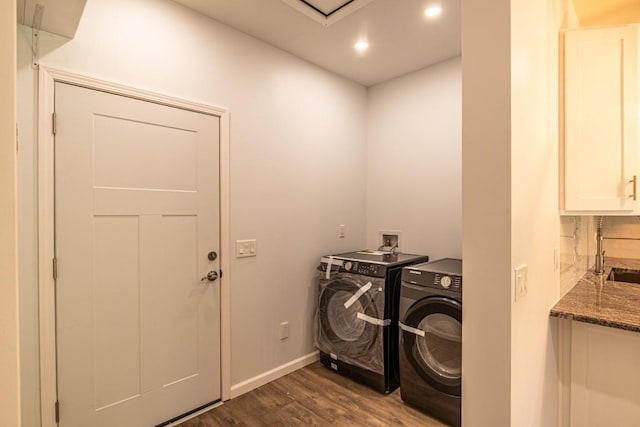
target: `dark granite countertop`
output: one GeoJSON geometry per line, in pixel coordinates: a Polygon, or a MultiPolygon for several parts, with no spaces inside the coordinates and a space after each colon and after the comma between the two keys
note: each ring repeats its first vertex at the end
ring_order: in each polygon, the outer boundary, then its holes
{"type": "Polygon", "coordinates": [[[563,318],[632,331],[640,332],[640,284],[612,281],[606,279],[612,267],[617,267],[635,269],[640,269],[640,260],[616,258],[605,258],[605,273],[601,275],[596,274],[592,271],[588,271],[578,282],[573,289],[566,294],[551,310],[550,315],[563,318]]]}

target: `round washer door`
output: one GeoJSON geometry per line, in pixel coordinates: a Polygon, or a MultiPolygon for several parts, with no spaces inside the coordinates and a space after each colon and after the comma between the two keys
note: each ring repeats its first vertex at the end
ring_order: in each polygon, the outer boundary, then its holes
{"type": "Polygon", "coordinates": [[[323,341],[323,347],[329,347],[332,352],[341,356],[356,357],[367,354],[375,343],[378,335],[378,331],[376,326],[359,318],[358,312],[374,318],[378,318],[378,311],[368,293],[361,294],[355,301],[350,301],[359,290],[359,285],[343,279],[337,279],[327,284],[321,291],[319,303],[319,320],[323,341]]]}
{"type": "Polygon", "coordinates": [[[401,344],[409,362],[422,378],[435,389],[453,396],[461,396],[461,367],[462,307],[460,302],[449,298],[436,296],[422,299],[411,306],[402,322],[411,331],[403,330],[401,344]]]}

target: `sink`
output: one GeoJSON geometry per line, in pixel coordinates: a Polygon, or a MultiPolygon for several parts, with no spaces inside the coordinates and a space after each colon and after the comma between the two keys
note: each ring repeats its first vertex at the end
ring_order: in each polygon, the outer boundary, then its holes
{"type": "Polygon", "coordinates": [[[631,283],[640,284],[640,270],[629,269],[621,268],[613,268],[607,278],[607,280],[611,280],[614,281],[631,283]]]}

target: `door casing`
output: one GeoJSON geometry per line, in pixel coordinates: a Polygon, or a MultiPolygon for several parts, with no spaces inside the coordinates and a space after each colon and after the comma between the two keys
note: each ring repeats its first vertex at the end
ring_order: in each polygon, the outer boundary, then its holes
{"type": "Polygon", "coordinates": [[[55,281],[53,277],[54,237],[54,140],[52,124],[52,117],[54,110],[54,86],[56,82],[61,82],[191,111],[217,116],[220,121],[220,268],[224,273],[220,279],[221,347],[221,392],[223,401],[231,398],[231,390],[230,283],[230,204],[230,144],[229,125],[230,121],[228,109],[173,97],[139,89],[132,87],[41,65],[39,76],[38,109],[38,258],[40,374],[41,414],[41,427],[55,427],[55,403],[57,398],[56,345],[55,320],[55,281]]]}

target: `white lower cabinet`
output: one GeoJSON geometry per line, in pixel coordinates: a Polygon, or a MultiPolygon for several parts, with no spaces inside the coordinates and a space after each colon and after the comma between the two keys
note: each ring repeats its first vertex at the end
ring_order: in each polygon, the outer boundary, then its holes
{"type": "Polygon", "coordinates": [[[640,333],[574,321],[571,327],[571,357],[570,406],[569,410],[570,427],[600,427],[604,426],[629,427],[640,427],[640,333]]]}

